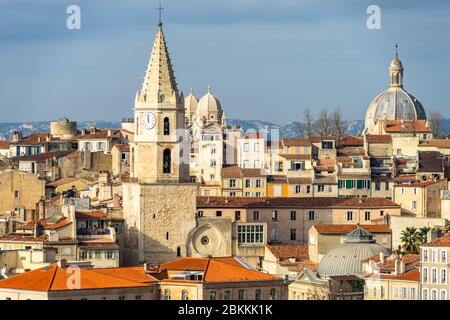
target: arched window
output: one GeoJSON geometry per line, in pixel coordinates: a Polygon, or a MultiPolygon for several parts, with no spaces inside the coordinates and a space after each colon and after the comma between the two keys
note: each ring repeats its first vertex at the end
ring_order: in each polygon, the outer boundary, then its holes
{"type": "Polygon", "coordinates": [[[169,232],[166,232],[166,240],[169,240],[169,232]]]}
{"type": "Polygon", "coordinates": [[[137,117],[136,120],[136,130],[135,134],[139,134],[139,117],[137,117]]]}
{"type": "Polygon", "coordinates": [[[163,153],[163,173],[171,173],[171,150],[169,149],[165,149],[163,153]]]}
{"type": "Polygon", "coordinates": [[[177,247],[177,257],[181,257],[181,248],[179,247],[177,247]]]}
{"type": "Polygon", "coordinates": [[[165,136],[170,135],[170,122],[168,117],[165,117],[163,121],[164,125],[163,126],[163,133],[165,136]]]}

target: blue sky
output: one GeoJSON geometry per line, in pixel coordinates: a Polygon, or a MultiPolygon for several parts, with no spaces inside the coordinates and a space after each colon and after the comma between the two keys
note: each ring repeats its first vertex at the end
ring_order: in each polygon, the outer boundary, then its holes
{"type": "MultiPolygon", "coordinates": [[[[172,60],[180,89],[187,93],[191,85],[197,97],[206,94],[208,83],[221,101],[227,117],[232,118],[267,120],[282,123],[302,119],[305,106],[309,106],[316,114],[323,108],[341,107],[347,119],[362,119],[370,102],[388,84],[388,66],[394,54],[394,46],[397,41],[400,47],[400,57],[405,67],[405,88],[416,95],[428,111],[439,110],[449,118],[450,50],[450,3],[446,1],[393,0],[387,1],[340,0],[164,0],[164,27],[172,60]],[[366,28],[367,8],[371,3],[381,6],[381,30],[370,30],[366,28]]],[[[136,90],[140,88],[156,30],[158,1],[142,0],[119,1],[103,0],[2,0],[0,4],[0,122],[58,119],[63,116],[78,120],[117,120],[131,115],[136,90]],[[82,30],[71,31],[66,28],[66,7],[72,4],[81,6],[82,30]]]]}

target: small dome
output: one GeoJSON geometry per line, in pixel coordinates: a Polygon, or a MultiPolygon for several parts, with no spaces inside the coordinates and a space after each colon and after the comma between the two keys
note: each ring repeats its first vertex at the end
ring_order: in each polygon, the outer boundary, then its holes
{"type": "Polygon", "coordinates": [[[199,113],[203,114],[216,113],[221,113],[222,109],[220,101],[211,93],[211,89],[212,88],[208,87],[208,93],[199,100],[197,109],[199,113]]]}
{"type": "Polygon", "coordinates": [[[190,93],[186,98],[185,96],[184,102],[185,104],[186,114],[193,114],[196,112],[198,104],[198,99],[193,95],[193,91],[191,87],[190,92],[190,93]]]}
{"type": "Polygon", "coordinates": [[[403,66],[399,58],[396,56],[392,61],[390,66],[390,70],[391,69],[403,70],[403,66]]]}
{"type": "Polygon", "coordinates": [[[323,257],[318,266],[318,273],[320,277],[326,277],[344,275],[356,275],[362,273],[362,260],[378,255],[381,252],[388,254],[389,252],[386,248],[376,243],[373,239],[373,235],[357,225],[357,228],[347,235],[344,243],[336,247],[323,257]]]}

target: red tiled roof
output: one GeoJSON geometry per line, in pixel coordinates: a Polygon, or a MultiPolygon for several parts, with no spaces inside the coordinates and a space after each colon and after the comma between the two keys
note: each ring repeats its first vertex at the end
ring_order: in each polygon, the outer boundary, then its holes
{"type": "Polygon", "coordinates": [[[76,137],[77,140],[83,140],[102,139],[107,139],[113,137],[111,136],[121,131],[118,129],[102,129],[97,131],[90,133],[92,132],[87,132],[87,133],[83,135],[83,134],[76,137]]]}
{"type": "Polygon", "coordinates": [[[138,267],[133,267],[111,268],[98,268],[92,269],[92,271],[126,280],[142,283],[154,283],[158,281],[158,280],[149,274],[144,269],[142,265],[138,267]]]}
{"type": "MultiPolygon", "coordinates": [[[[161,267],[162,274],[170,270],[189,271],[187,270],[198,271],[203,271],[204,273],[203,282],[230,282],[253,281],[267,281],[280,280],[280,278],[250,269],[249,269],[244,266],[233,257],[225,257],[223,258],[181,258],[162,264],[161,267]]],[[[160,279],[161,280],[167,280],[165,279],[160,279]]]]}
{"type": "Polygon", "coordinates": [[[344,147],[342,146],[349,147],[353,147],[362,146],[364,145],[363,140],[362,138],[358,137],[351,136],[347,136],[345,137],[344,137],[340,140],[337,143],[338,147],[344,147]]]}
{"type": "Polygon", "coordinates": [[[390,135],[371,135],[367,134],[366,137],[366,141],[369,143],[392,143],[392,136],[390,135]]]}
{"type": "Polygon", "coordinates": [[[117,151],[124,152],[130,152],[130,145],[128,144],[117,144],[113,147],[119,150],[117,151]]]}
{"type": "Polygon", "coordinates": [[[76,219],[79,220],[110,220],[110,218],[108,214],[102,211],[89,211],[85,212],[76,212],[76,219]]]}
{"type": "MultiPolygon", "coordinates": [[[[405,265],[415,264],[419,262],[420,260],[420,255],[418,254],[410,254],[403,256],[400,258],[404,261],[405,265]]],[[[391,270],[391,271],[395,270],[395,259],[392,259],[382,264],[378,264],[378,268],[381,270],[391,270]]]]}
{"type": "Polygon", "coordinates": [[[10,147],[10,142],[8,141],[0,141],[0,149],[9,149],[10,147]]]}
{"type": "Polygon", "coordinates": [[[308,245],[281,244],[279,245],[268,245],[266,246],[269,251],[277,258],[281,260],[287,259],[290,258],[307,258],[309,257],[308,250],[308,245]]]}
{"type": "Polygon", "coordinates": [[[280,157],[282,157],[286,159],[287,160],[311,160],[311,155],[309,154],[280,154],[280,157]]]}
{"type": "Polygon", "coordinates": [[[57,158],[55,159],[61,158],[67,155],[69,153],[66,151],[53,151],[51,152],[41,153],[32,155],[17,157],[14,158],[15,161],[26,161],[43,162],[50,159],[57,158]]]}
{"type": "Polygon", "coordinates": [[[407,122],[403,122],[399,120],[387,120],[386,122],[386,126],[384,130],[391,133],[398,132],[408,133],[412,132],[425,133],[430,133],[432,132],[431,128],[427,126],[427,122],[424,120],[419,120],[407,122]]]}
{"type": "Polygon", "coordinates": [[[450,148],[450,139],[432,139],[421,143],[419,146],[422,147],[434,147],[442,149],[446,149],[450,148]]]}
{"type": "Polygon", "coordinates": [[[434,241],[423,244],[422,246],[427,247],[450,247],[450,234],[447,234],[439,238],[434,241]]]}
{"type": "Polygon", "coordinates": [[[288,177],[287,180],[288,184],[303,185],[311,185],[312,183],[312,178],[294,178],[288,177]]]}
{"type": "Polygon", "coordinates": [[[32,134],[28,136],[23,138],[19,141],[10,141],[11,145],[40,145],[44,144],[47,140],[48,139],[50,139],[50,134],[48,133],[32,133],[32,134]]]}
{"type": "Polygon", "coordinates": [[[369,208],[401,208],[398,204],[384,198],[341,198],[331,197],[309,198],[301,198],[293,197],[289,198],[281,197],[260,197],[256,198],[234,197],[197,197],[197,208],[205,208],[209,207],[213,208],[218,207],[247,207],[251,208],[276,207],[303,207],[310,208],[314,207],[319,208],[329,207],[338,208],[360,207],[369,208]]]}
{"type": "MultiPolygon", "coordinates": [[[[339,224],[333,225],[316,224],[314,227],[320,234],[347,234],[356,229],[357,225],[339,224]]],[[[384,224],[378,225],[360,225],[360,227],[371,233],[391,233],[392,231],[389,226],[384,224]]]]}
{"type": "Polygon", "coordinates": [[[48,240],[48,236],[45,234],[36,237],[32,236],[27,236],[11,234],[9,235],[5,235],[0,237],[0,241],[5,241],[24,242],[45,242],[48,240]]]}
{"type": "Polygon", "coordinates": [[[410,183],[399,184],[395,186],[398,187],[403,187],[401,188],[409,187],[413,187],[418,188],[425,187],[433,185],[437,183],[439,183],[443,180],[438,180],[439,181],[435,181],[418,182],[410,183]]]}
{"type": "Polygon", "coordinates": [[[239,167],[239,166],[234,165],[232,166],[224,166],[222,169],[222,178],[232,178],[253,177],[265,177],[264,170],[260,169],[244,169],[239,167]]]}
{"type": "Polygon", "coordinates": [[[79,244],[82,249],[87,250],[105,249],[110,250],[119,250],[119,246],[115,243],[109,240],[105,239],[94,239],[92,240],[88,240],[80,241],[79,244]]]}
{"type": "Polygon", "coordinates": [[[58,187],[63,185],[72,183],[81,179],[77,178],[63,178],[52,182],[48,182],[46,185],[46,186],[51,187],[58,187]]]}
{"type": "Polygon", "coordinates": [[[382,279],[402,280],[405,281],[412,281],[419,282],[420,280],[420,273],[419,268],[415,268],[411,270],[399,275],[395,275],[379,274],[375,275],[375,277],[379,277],[382,279]]]}
{"type": "Polygon", "coordinates": [[[49,219],[43,219],[36,222],[28,222],[27,224],[18,226],[15,228],[18,230],[34,230],[34,227],[36,223],[41,226],[44,230],[56,230],[72,224],[72,221],[71,221],[64,217],[61,217],[57,222],[53,223],[49,222],[49,219]]]}

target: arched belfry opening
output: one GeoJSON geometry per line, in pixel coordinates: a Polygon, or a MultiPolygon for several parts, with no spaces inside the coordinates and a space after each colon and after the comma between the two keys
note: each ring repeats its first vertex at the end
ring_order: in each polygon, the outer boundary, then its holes
{"type": "Polygon", "coordinates": [[[172,173],[171,172],[171,150],[169,149],[165,149],[163,153],[163,173],[168,174],[172,173]]]}

